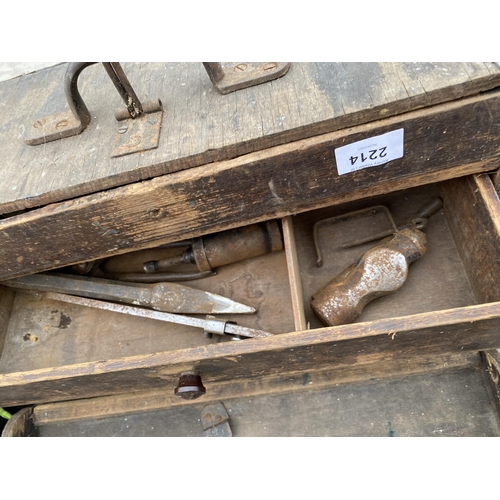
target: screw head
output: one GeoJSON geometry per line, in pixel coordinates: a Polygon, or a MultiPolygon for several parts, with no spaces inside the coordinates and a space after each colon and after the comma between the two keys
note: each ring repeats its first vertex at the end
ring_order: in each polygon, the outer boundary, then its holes
{"type": "Polygon", "coordinates": [[[243,72],[247,69],[248,65],[244,63],[239,63],[241,64],[237,64],[234,68],[234,71],[237,72],[243,72]]]}
{"type": "Polygon", "coordinates": [[[265,71],[269,71],[273,70],[277,68],[277,64],[275,63],[267,63],[263,66],[263,70],[265,71]]]}
{"type": "Polygon", "coordinates": [[[68,125],[68,120],[64,120],[66,119],[60,121],[55,125],[56,129],[60,130],[66,128],[68,125]]]}
{"type": "Polygon", "coordinates": [[[40,128],[44,127],[46,120],[47,119],[39,119],[34,122],[33,127],[37,129],[40,128]]]}
{"type": "Polygon", "coordinates": [[[119,134],[123,134],[127,132],[128,128],[126,125],[123,125],[119,127],[118,132],[119,134]]]}

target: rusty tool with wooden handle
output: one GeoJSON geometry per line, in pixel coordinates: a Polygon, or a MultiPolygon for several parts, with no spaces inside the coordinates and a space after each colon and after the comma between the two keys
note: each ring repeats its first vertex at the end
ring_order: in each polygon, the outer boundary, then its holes
{"type": "Polygon", "coordinates": [[[377,298],[395,291],[402,287],[407,278],[409,266],[424,255],[426,251],[426,235],[418,229],[403,229],[396,232],[359,256],[353,263],[313,296],[311,307],[320,320],[327,326],[335,326],[354,322],[360,315],[365,305],[377,298]]]}
{"type": "Polygon", "coordinates": [[[162,248],[173,247],[187,247],[184,252],[162,259],[148,261],[143,263],[143,272],[113,272],[108,269],[109,261],[105,261],[99,264],[99,269],[108,279],[132,282],[151,283],[162,281],[184,281],[202,278],[215,274],[217,268],[283,250],[284,246],[280,223],[275,220],[210,234],[187,241],[164,245],[162,248]],[[180,271],[175,269],[182,264],[195,269],[180,271]]]}
{"type": "Polygon", "coordinates": [[[426,227],[429,218],[442,207],[442,199],[436,198],[425,205],[403,225],[397,228],[387,208],[383,206],[372,207],[316,222],[314,229],[314,239],[318,258],[317,265],[322,266],[322,257],[318,242],[318,230],[321,226],[368,215],[380,211],[386,214],[391,224],[391,229],[373,236],[362,238],[344,245],[340,248],[348,248],[388,236],[372,248],[358,256],[353,263],[313,296],[311,307],[320,320],[326,325],[331,326],[352,323],[359,317],[365,305],[377,298],[395,291],[402,287],[407,278],[410,264],[425,255],[427,242],[425,234],[420,229],[426,227]]]}

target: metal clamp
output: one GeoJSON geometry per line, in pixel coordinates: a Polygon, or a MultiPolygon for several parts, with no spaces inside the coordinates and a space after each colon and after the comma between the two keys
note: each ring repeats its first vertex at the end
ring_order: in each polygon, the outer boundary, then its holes
{"type": "MultiPolygon", "coordinates": [[[[228,335],[227,325],[230,324],[235,325],[236,323],[231,321],[222,319],[209,315],[207,315],[204,325],[203,332],[203,336],[207,338],[212,338],[213,334],[220,335],[228,335]]],[[[232,340],[240,340],[243,338],[239,335],[231,334],[232,340]]]]}

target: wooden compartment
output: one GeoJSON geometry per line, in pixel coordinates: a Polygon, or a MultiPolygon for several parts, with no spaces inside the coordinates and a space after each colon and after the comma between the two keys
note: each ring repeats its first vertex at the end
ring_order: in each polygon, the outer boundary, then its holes
{"type": "MultiPolygon", "coordinates": [[[[300,284],[303,298],[302,303],[305,321],[301,329],[309,328],[316,329],[324,326],[310,307],[312,296],[352,263],[360,255],[375,245],[377,240],[347,248],[341,246],[378,233],[392,227],[381,211],[347,221],[340,221],[321,226],[317,233],[323,261],[321,268],[316,264],[317,256],[313,235],[313,227],[318,222],[348,213],[381,205],[388,208],[398,228],[428,202],[441,196],[440,185],[430,185],[372,198],[354,203],[307,212],[293,218],[295,238],[291,244],[295,243],[300,273],[300,284]]],[[[443,209],[429,218],[427,227],[423,230],[427,239],[427,250],[423,257],[410,265],[407,279],[402,287],[394,293],[380,297],[366,305],[356,323],[385,319],[464,307],[478,303],[467,277],[467,272],[456,244],[463,245],[466,241],[455,241],[443,209]]]]}
{"type": "MultiPolygon", "coordinates": [[[[271,331],[275,336],[263,339],[247,339],[239,342],[203,338],[201,331],[40,299],[28,293],[1,287],[0,332],[0,405],[5,407],[161,389],[173,400],[173,390],[180,375],[189,370],[199,370],[208,393],[216,396],[236,384],[272,384],[272,380],[294,379],[309,371],[324,372],[339,381],[368,378],[382,372],[401,373],[413,369],[412,362],[431,366],[436,356],[450,361],[468,352],[500,348],[500,202],[488,174],[479,174],[451,180],[303,213],[283,219],[285,251],[221,268],[216,276],[188,284],[224,295],[257,308],[259,313],[232,318],[242,325],[271,331]],[[309,309],[310,295],[346,266],[360,249],[334,253],[325,245],[325,266],[317,268],[311,230],[314,220],[380,203],[389,207],[397,223],[405,219],[434,195],[443,198],[443,209],[432,217],[427,228],[428,250],[424,257],[411,265],[408,281],[398,292],[371,302],[356,323],[334,327],[322,327],[309,309]]],[[[328,242],[336,236],[325,231],[321,238],[328,242]]],[[[177,398],[178,404],[187,403],[177,398]]]]}

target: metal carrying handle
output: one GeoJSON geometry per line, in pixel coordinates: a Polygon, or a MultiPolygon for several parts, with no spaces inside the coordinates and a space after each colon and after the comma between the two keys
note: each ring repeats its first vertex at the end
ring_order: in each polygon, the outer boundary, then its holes
{"type": "Polygon", "coordinates": [[[63,84],[66,98],[70,113],[66,112],[58,113],[41,118],[35,121],[32,127],[28,128],[24,139],[26,144],[35,146],[60,139],[80,134],[87,127],[91,120],[91,115],[78,90],[78,77],[85,68],[96,63],[94,62],[71,62],[66,71],[63,84]]]}
{"type": "MultiPolygon", "coordinates": [[[[91,115],[78,89],[78,79],[83,70],[89,66],[96,64],[96,62],[70,62],[64,77],[64,92],[71,114],[65,112],[47,116],[36,121],[33,127],[36,131],[30,130],[24,141],[30,145],[37,145],[80,134],[87,128],[91,120],[91,115]]],[[[118,62],[104,62],[102,63],[112,82],[126,105],[126,113],[119,112],[115,113],[115,119],[120,120],[128,118],[134,119],[146,112],[156,112],[162,110],[161,101],[154,101],[143,106],[132,87],[121,66],[118,62]]]]}
{"type": "Polygon", "coordinates": [[[78,79],[82,71],[89,66],[96,64],[96,62],[71,62],[68,67],[64,77],[64,90],[68,106],[76,119],[80,121],[80,133],[87,127],[91,120],[91,115],[80,94],[78,88],[78,79]]]}
{"type": "MultiPolygon", "coordinates": [[[[91,115],[78,90],[78,78],[83,70],[97,62],[70,62],[64,77],[64,90],[68,106],[71,113],[63,112],[47,116],[37,120],[28,130],[25,137],[25,143],[34,146],[80,134],[87,128],[91,120],[91,115]]],[[[219,62],[203,64],[212,83],[218,92],[225,94],[254,85],[260,84],[282,76],[288,71],[291,63],[240,63],[233,67],[233,72],[225,71],[219,62]]],[[[115,118],[120,121],[130,118],[135,119],[147,113],[155,113],[163,110],[162,103],[158,100],[142,104],[118,62],[102,62],[103,66],[125,104],[126,111],[121,110],[115,113],[115,118]]],[[[140,148],[124,150],[123,146],[113,154],[117,156],[141,150],[140,148]]],[[[130,147],[125,144],[126,149],[130,147]]]]}

